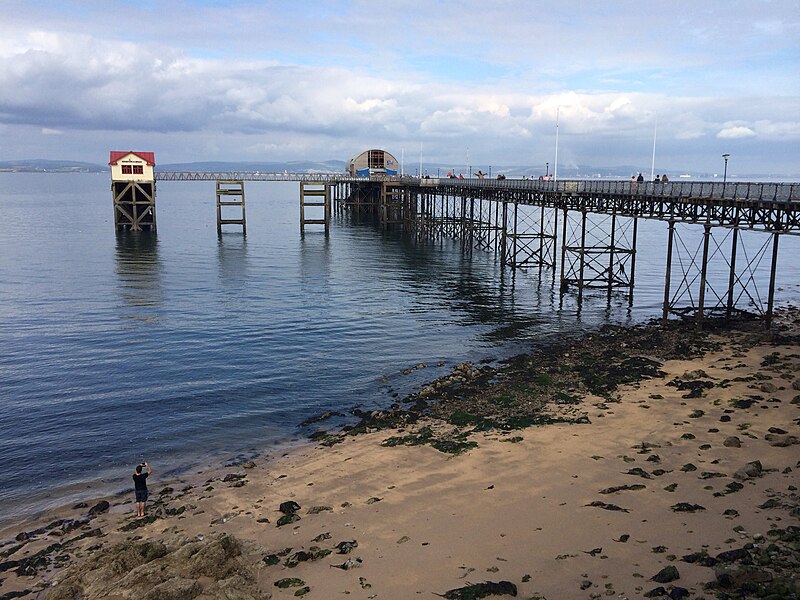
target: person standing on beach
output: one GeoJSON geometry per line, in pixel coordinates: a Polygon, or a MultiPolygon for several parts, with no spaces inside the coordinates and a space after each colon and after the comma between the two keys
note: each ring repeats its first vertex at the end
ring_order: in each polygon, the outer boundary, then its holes
{"type": "Polygon", "coordinates": [[[146,481],[148,476],[152,473],[152,469],[146,461],[136,466],[133,478],[135,489],[135,496],[137,513],[137,517],[145,517],[145,512],[146,503],[148,496],[148,491],[146,481]],[[142,473],[144,467],[147,469],[147,473],[142,473]]]}

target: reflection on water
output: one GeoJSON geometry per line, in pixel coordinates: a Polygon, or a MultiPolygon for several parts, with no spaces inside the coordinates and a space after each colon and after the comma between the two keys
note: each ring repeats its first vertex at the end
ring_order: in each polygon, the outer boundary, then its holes
{"type": "Polygon", "coordinates": [[[314,293],[321,293],[327,295],[325,291],[331,276],[331,269],[332,257],[330,236],[322,232],[309,232],[299,237],[300,281],[303,292],[314,293]]]}
{"type": "Polygon", "coordinates": [[[248,266],[248,258],[247,237],[241,234],[223,234],[218,237],[217,248],[218,280],[222,286],[236,288],[244,288],[247,282],[248,266]]]}
{"type": "Polygon", "coordinates": [[[164,298],[161,279],[162,275],[158,252],[158,242],[155,232],[147,231],[119,231],[116,237],[115,253],[118,294],[122,301],[120,314],[121,318],[151,323],[158,322],[158,308],[162,305],[164,298]]]}

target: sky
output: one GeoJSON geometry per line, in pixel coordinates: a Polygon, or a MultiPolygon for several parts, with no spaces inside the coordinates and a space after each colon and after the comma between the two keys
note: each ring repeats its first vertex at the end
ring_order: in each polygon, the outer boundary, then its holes
{"type": "Polygon", "coordinates": [[[424,161],[462,166],[523,165],[553,169],[557,147],[559,167],[631,165],[649,172],[655,140],[657,170],[719,172],[723,167],[722,153],[730,153],[728,172],[800,175],[800,0],[548,0],[396,0],[392,2],[335,1],[109,0],[0,0],[0,160],[36,158],[107,162],[109,150],[154,150],[157,162],[345,160],[367,148],[384,148],[403,160],[407,173],[424,161]]]}

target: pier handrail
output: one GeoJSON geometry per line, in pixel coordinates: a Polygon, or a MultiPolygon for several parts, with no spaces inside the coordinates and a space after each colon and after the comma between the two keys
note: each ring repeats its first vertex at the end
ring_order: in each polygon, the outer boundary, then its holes
{"type": "Polygon", "coordinates": [[[785,202],[800,201],[800,183],[779,183],[745,182],[726,183],[710,182],[669,182],[664,184],[653,182],[574,180],[542,181],[534,179],[464,179],[442,178],[423,179],[415,178],[403,178],[404,182],[420,182],[424,186],[454,185],[452,186],[503,189],[513,189],[547,193],[644,196],[656,198],[711,199],[742,200],[753,202],[785,202]]]}

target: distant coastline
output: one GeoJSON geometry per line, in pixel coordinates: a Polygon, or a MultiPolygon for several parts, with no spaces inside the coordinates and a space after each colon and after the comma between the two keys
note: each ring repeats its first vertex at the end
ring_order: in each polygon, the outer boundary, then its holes
{"type": "MultiPolygon", "coordinates": [[[[251,161],[203,161],[183,163],[157,164],[156,172],[173,171],[245,171],[305,173],[345,173],[345,161],[338,160],[316,161],[255,162],[251,161]]],[[[35,159],[23,159],[10,161],[0,161],[0,173],[108,173],[108,167],[103,164],[63,160],[35,159]]],[[[597,179],[628,180],[632,174],[648,171],[629,165],[599,167],[587,165],[560,166],[559,173],[561,179],[597,179]]],[[[473,165],[472,176],[480,169],[495,175],[502,174],[509,178],[532,177],[542,175],[540,166],[501,165],[493,166],[473,165]]],[[[770,181],[787,182],[800,181],[800,174],[757,173],[729,174],[728,181],[770,181]]],[[[722,174],[679,169],[659,171],[665,173],[674,181],[721,181],[722,174]]],[[[431,163],[423,166],[424,173],[431,176],[444,176],[450,171],[462,173],[466,178],[469,174],[469,168],[445,163],[431,163]]],[[[418,169],[408,169],[406,175],[414,176],[418,174],[418,169]]]]}

